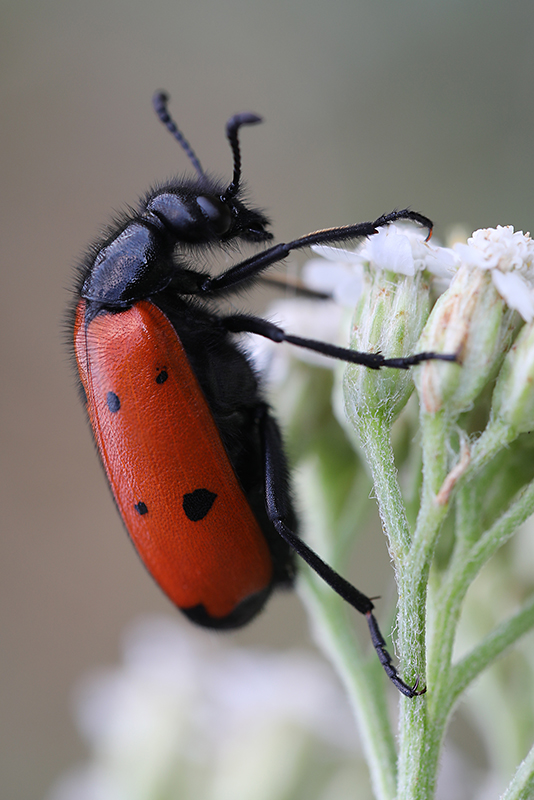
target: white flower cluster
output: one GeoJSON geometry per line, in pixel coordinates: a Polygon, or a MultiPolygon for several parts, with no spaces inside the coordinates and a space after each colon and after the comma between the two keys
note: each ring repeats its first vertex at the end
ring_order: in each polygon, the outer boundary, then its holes
{"type": "Polygon", "coordinates": [[[531,322],[534,317],[534,243],[529,234],[518,231],[514,232],[513,226],[498,226],[494,228],[480,229],[475,231],[465,244],[456,244],[453,249],[463,264],[471,268],[483,270],[490,270],[493,283],[498,292],[510,308],[517,310],[526,322],[531,322]]]}
{"type": "Polygon", "coordinates": [[[530,322],[534,317],[534,243],[529,234],[514,230],[512,225],[476,230],[466,243],[457,243],[451,248],[434,245],[424,239],[419,231],[396,225],[389,225],[367,239],[355,251],[318,245],[312,249],[328,261],[336,263],[336,270],[317,260],[312,261],[304,268],[303,278],[307,285],[322,291],[330,291],[335,300],[342,305],[355,305],[363,285],[362,272],[363,266],[413,277],[418,272],[426,271],[436,278],[444,289],[462,263],[473,269],[490,270],[495,287],[508,306],[518,311],[526,322],[530,322]]]}
{"type": "MultiPolygon", "coordinates": [[[[296,297],[277,301],[268,311],[268,316],[291,333],[345,346],[351,337],[348,309],[358,309],[352,329],[366,330],[366,317],[377,312],[372,303],[363,302],[370,292],[379,300],[390,294],[404,310],[397,319],[391,310],[380,323],[367,320],[372,329],[379,325],[381,332],[379,340],[364,336],[351,344],[357,349],[399,355],[395,349],[395,330],[388,332],[384,326],[400,326],[407,355],[413,352],[430,307],[431,297],[444,292],[438,303],[445,315],[432,314],[431,326],[419,344],[419,349],[458,354],[466,367],[467,330],[474,331],[483,351],[474,355],[475,362],[492,362],[502,349],[499,336],[488,344],[483,335],[493,319],[502,335],[520,325],[519,316],[527,323],[534,321],[534,242],[529,235],[508,226],[478,230],[464,243],[456,243],[451,247],[444,247],[425,240],[423,231],[410,226],[391,224],[365,240],[355,250],[326,246],[316,246],[312,249],[320,258],[311,259],[303,268],[302,279],[306,287],[330,296],[331,300],[322,302],[296,297]]],[[[332,369],[336,366],[333,360],[301,348],[283,347],[251,336],[250,352],[260,370],[275,385],[287,377],[292,357],[332,369]]],[[[454,368],[447,371],[430,365],[425,372],[439,372],[452,390],[454,368]]]]}

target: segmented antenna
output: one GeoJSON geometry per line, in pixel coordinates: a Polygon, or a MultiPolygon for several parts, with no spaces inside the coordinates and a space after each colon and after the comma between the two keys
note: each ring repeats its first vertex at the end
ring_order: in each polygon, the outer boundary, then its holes
{"type": "Polygon", "coordinates": [[[232,181],[223,195],[223,199],[231,198],[236,194],[239,188],[241,173],[241,158],[238,134],[239,128],[244,125],[253,125],[262,122],[262,118],[257,115],[246,112],[245,113],[237,114],[229,119],[226,126],[226,134],[232,150],[234,162],[234,168],[232,181]]]}
{"type": "Polygon", "coordinates": [[[178,142],[184,150],[200,178],[206,176],[195,153],[189,143],[178,128],[168,111],[167,107],[170,97],[166,92],[158,91],[153,95],[153,107],[159,119],[178,142]]]}

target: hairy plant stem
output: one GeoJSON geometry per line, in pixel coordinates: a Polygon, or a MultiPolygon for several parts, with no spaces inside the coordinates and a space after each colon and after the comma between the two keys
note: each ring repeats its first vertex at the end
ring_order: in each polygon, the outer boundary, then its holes
{"type": "MultiPolygon", "coordinates": [[[[397,644],[404,680],[410,683],[418,679],[425,682],[425,636],[426,590],[430,565],[440,523],[448,510],[435,504],[435,498],[447,473],[447,458],[444,443],[444,417],[430,417],[426,420],[427,448],[423,455],[424,474],[423,501],[415,533],[412,541],[400,489],[391,444],[389,421],[378,415],[359,415],[355,420],[361,443],[371,470],[381,518],[397,573],[399,597],[398,606],[398,635],[397,644]]],[[[427,798],[432,796],[436,775],[428,767],[426,753],[429,731],[425,696],[415,698],[401,698],[401,709],[398,798],[427,798]]]]}
{"type": "MultiPolygon", "coordinates": [[[[534,481],[517,492],[505,511],[484,532],[479,508],[492,472],[485,469],[499,451],[513,441],[514,435],[500,420],[492,419],[476,443],[470,446],[466,435],[460,432],[460,454],[454,464],[452,443],[459,438],[454,419],[445,412],[421,413],[422,443],[422,473],[421,502],[414,530],[410,529],[406,508],[400,489],[391,440],[391,420],[383,406],[349,405],[348,412],[369,466],[381,520],[397,576],[398,600],[396,650],[400,664],[399,673],[409,685],[418,680],[429,689],[427,694],[413,698],[400,697],[398,758],[384,700],[384,678],[376,659],[364,659],[338,598],[333,597],[308,573],[304,581],[322,646],[334,663],[348,691],[358,722],[376,796],[380,800],[429,800],[435,793],[441,744],[455,703],[468,684],[490,663],[534,624],[534,599],[489,634],[455,665],[451,660],[460,615],[467,590],[482,567],[534,511],[534,481]],[[433,599],[434,623],[426,654],[427,597],[431,566],[441,527],[452,507],[455,512],[455,545],[446,571],[436,583],[437,593],[433,599]]],[[[510,800],[524,799],[533,779],[527,768],[534,759],[529,753],[523,769],[518,771],[510,800]]]]}

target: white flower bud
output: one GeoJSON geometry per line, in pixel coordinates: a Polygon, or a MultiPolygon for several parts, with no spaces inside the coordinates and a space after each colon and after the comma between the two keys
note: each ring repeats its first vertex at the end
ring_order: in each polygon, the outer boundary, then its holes
{"type": "MultiPolygon", "coordinates": [[[[357,306],[352,325],[351,348],[360,352],[381,353],[388,358],[404,357],[414,353],[419,335],[428,316],[430,305],[430,282],[422,272],[417,272],[413,277],[377,271],[367,273],[367,286],[357,306]]],[[[411,371],[386,368],[376,371],[362,366],[350,364],[345,371],[344,385],[346,409],[350,417],[362,414],[380,414],[393,422],[406,403],[414,387],[411,371]]]]}
{"type": "Polygon", "coordinates": [[[428,362],[416,370],[415,379],[423,409],[426,413],[435,413],[446,407],[451,416],[458,415],[469,408],[488,381],[497,370],[510,343],[517,318],[506,306],[493,284],[489,273],[462,265],[450,287],[436,302],[417,346],[418,350],[456,354],[459,364],[428,362]]]}
{"type": "Polygon", "coordinates": [[[431,361],[419,367],[415,378],[424,412],[435,413],[445,408],[450,416],[456,416],[469,409],[483,388],[496,374],[521,322],[519,314],[526,320],[534,318],[534,244],[527,233],[513,232],[513,228],[499,226],[495,229],[482,229],[475,232],[466,245],[457,243],[453,250],[462,260],[450,288],[438,299],[418,344],[418,349],[444,353],[456,353],[461,367],[431,361]]]}

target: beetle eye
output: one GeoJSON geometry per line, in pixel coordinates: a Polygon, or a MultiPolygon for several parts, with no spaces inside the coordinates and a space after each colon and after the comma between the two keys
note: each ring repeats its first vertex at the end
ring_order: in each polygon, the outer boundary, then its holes
{"type": "Polygon", "coordinates": [[[232,215],[227,205],[215,198],[203,196],[197,196],[196,201],[202,212],[209,222],[215,233],[221,235],[229,231],[232,223],[232,215]]]}

